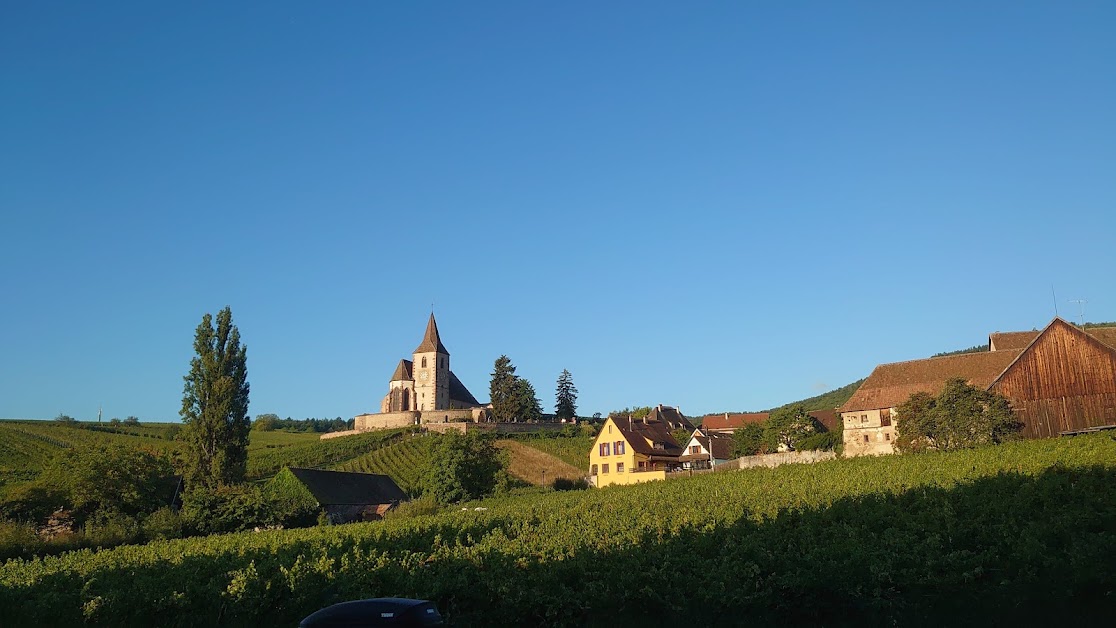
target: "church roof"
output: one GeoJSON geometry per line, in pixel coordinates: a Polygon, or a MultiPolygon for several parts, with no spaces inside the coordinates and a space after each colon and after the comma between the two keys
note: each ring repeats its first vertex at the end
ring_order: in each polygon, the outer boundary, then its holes
{"type": "Polygon", "coordinates": [[[481,405],[452,371],[449,374],[449,395],[451,400],[464,404],[477,406],[481,405]]]}
{"type": "Polygon", "coordinates": [[[406,381],[413,380],[412,369],[413,362],[405,359],[401,359],[390,381],[406,381]]]}
{"type": "Polygon", "coordinates": [[[434,352],[449,355],[448,351],[442,343],[440,339],[438,330],[433,313],[431,313],[423,340],[413,353],[434,352]]]}

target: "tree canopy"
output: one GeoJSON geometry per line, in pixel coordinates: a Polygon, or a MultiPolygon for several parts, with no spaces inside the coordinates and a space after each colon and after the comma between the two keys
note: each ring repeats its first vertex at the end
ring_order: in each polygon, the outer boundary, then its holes
{"type": "Polygon", "coordinates": [[[143,449],[120,444],[89,444],[61,451],[44,471],[42,481],[59,492],[81,519],[98,511],[116,511],[131,515],[149,512],[166,505],[173,491],[173,486],[170,482],[173,475],[172,465],[166,457],[143,449]]]}
{"type": "Polygon", "coordinates": [[[935,397],[923,392],[915,393],[897,408],[898,429],[897,448],[905,452],[929,449],[951,450],[1001,442],[1016,438],[1023,425],[1017,420],[1007,399],[998,394],[973,387],[959,377],[948,380],[940,394],[935,397]]]}
{"type": "Polygon", "coordinates": [[[516,368],[506,355],[502,355],[495,361],[490,383],[490,395],[494,420],[501,422],[536,420],[541,417],[541,403],[538,399],[533,386],[529,381],[515,375],[516,368]]]}
{"type": "Polygon", "coordinates": [[[230,307],[226,307],[218,313],[215,328],[211,315],[206,313],[196,330],[194,348],[196,355],[191,361],[189,373],[184,377],[185,382],[181,416],[185,425],[184,434],[188,449],[186,460],[186,474],[189,484],[210,487],[241,482],[245,477],[250,419],[248,415],[249,393],[246,362],[246,347],[241,345],[239,331],[233,323],[230,307]]]}
{"type": "Polygon", "coordinates": [[[491,435],[474,432],[463,435],[456,432],[450,432],[436,439],[433,446],[431,457],[423,477],[423,493],[442,503],[448,503],[479,498],[491,493],[497,485],[498,474],[506,467],[502,452],[495,446],[495,439],[491,435]]]}
{"type": "Polygon", "coordinates": [[[766,441],[777,448],[782,445],[791,450],[796,450],[804,440],[818,431],[815,421],[808,413],[804,405],[798,404],[792,406],[780,408],[771,412],[764,427],[766,441]]]}

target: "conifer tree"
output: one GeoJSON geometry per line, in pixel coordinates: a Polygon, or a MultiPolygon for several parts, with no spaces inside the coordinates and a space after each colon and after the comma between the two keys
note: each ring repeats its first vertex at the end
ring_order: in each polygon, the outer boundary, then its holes
{"type": "Polygon", "coordinates": [[[493,409],[493,417],[495,421],[504,422],[513,420],[517,414],[518,404],[516,397],[517,390],[516,383],[518,379],[515,374],[515,367],[506,355],[501,355],[495,362],[490,384],[490,398],[493,409]]]}
{"type": "Polygon", "coordinates": [[[560,420],[564,419],[568,420],[576,417],[576,410],[577,390],[572,381],[572,376],[568,370],[564,369],[560,375],[557,381],[556,401],[555,410],[556,417],[560,420]]]}
{"type": "Polygon", "coordinates": [[[522,421],[538,420],[542,414],[542,410],[541,403],[537,397],[534,387],[528,380],[521,378],[517,378],[515,383],[516,419],[522,421]]]}
{"type": "Polygon", "coordinates": [[[183,402],[180,414],[185,424],[183,432],[188,449],[186,475],[188,483],[196,487],[212,487],[242,482],[245,476],[250,419],[248,415],[249,393],[246,363],[246,347],[241,345],[239,331],[233,323],[229,306],[218,312],[215,329],[210,313],[206,313],[196,331],[194,346],[196,355],[191,361],[190,371],[185,377],[183,402]]]}

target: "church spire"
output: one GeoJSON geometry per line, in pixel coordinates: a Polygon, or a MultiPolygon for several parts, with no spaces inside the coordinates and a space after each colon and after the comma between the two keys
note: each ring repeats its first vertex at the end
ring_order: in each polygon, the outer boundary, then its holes
{"type": "Polygon", "coordinates": [[[433,312],[431,313],[423,340],[413,353],[434,352],[449,355],[448,351],[442,343],[440,339],[438,330],[433,312]]]}

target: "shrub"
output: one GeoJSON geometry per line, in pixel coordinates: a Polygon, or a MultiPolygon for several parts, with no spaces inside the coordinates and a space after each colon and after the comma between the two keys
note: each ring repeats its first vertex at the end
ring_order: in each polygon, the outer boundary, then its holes
{"type": "Polygon", "coordinates": [[[394,508],[386,512],[383,517],[385,520],[390,519],[405,519],[423,516],[437,515],[445,508],[434,499],[427,497],[421,497],[400,504],[394,508]]]}
{"type": "Polygon", "coordinates": [[[589,488],[588,482],[584,479],[556,478],[552,484],[552,488],[557,491],[585,490],[589,488]]]}
{"type": "Polygon", "coordinates": [[[183,524],[181,516],[171,507],[163,507],[148,515],[142,523],[142,529],[145,539],[152,540],[180,538],[183,533],[183,524]]]}
{"type": "Polygon", "coordinates": [[[243,531],[274,525],[274,515],[261,489],[252,485],[243,484],[209,489],[198,487],[188,490],[183,497],[183,507],[181,513],[185,530],[192,534],[211,534],[243,531]]]}
{"type": "Polygon", "coordinates": [[[110,509],[104,509],[96,511],[85,523],[84,537],[92,545],[102,547],[108,547],[140,540],[140,528],[136,519],[122,512],[110,509]]]}
{"type": "Polygon", "coordinates": [[[28,523],[6,520],[0,520],[0,561],[12,558],[31,558],[41,546],[42,542],[36,533],[35,527],[28,523]]]}

